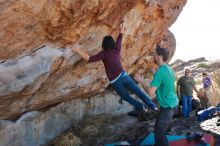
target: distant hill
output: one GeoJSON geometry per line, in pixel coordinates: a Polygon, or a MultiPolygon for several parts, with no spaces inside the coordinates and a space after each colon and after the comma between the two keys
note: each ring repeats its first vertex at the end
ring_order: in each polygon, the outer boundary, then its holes
{"type": "Polygon", "coordinates": [[[211,62],[205,59],[205,57],[201,57],[192,60],[186,61],[186,62],[180,59],[175,60],[174,62],[170,64],[170,65],[176,73],[179,77],[180,76],[184,75],[184,71],[186,68],[191,70],[192,74],[193,77],[197,77],[201,76],[202,72],[206,72],[211,73],[214,71],[219,69],[220,67],[220,62],[218,61],[213,61],[211,62]]]}

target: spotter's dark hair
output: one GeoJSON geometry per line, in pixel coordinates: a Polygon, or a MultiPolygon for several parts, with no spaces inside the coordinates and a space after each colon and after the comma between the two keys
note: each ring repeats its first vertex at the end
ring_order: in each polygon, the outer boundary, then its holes
{"type": "Polygon", "coordinates": [[[164,48],[157,46],[156,50],[156,54],[162,56],[164,62],[166,62],[168,60],[169,56],[169,51],[165,48],[164,48]]]}

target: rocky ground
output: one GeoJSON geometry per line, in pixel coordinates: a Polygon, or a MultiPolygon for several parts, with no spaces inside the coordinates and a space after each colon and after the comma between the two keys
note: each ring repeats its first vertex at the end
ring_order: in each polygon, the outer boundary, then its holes
{"type": "MultiPolygon", "coordinates": [[[[117,141],[127,141],[134,146],[138,146],[143,139],[148,133],[153,131],[154,127],[155,119],[157,113],[150,112],[147,114],[142,114],[137,117],[133,117],[126,115],[128,114],[114,116],[110,115],[104,115],[92,117],[88,117],[84,118],[82,122],[75,126],[70,130],[58,137],[49,144],[49,146],[81,146],[79,145],[86,146],[99,146],[117,141]]],[[[179,135],[186,134],[186,132],[195,130],[195,131],[204,133],[208,133],[213,135],[215,139],[215,146],[220,146],[219,139],[220,141],[220,127],[215,124],[220,117],[217,115],[208,120],[201,122],[197,121],[197,117],[194,110],[191,117],[184,119],[178,116],[174,119],[168,132],[168,134],[177,134],[179,135]]]]}

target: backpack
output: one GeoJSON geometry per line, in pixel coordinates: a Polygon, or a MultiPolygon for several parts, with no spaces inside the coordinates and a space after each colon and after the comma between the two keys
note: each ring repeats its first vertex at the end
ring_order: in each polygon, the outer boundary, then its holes
{"type": "Polygon", "coordinates": [[[206,109],[202,110],[197,113],[198,119],[200,121],[206,120],[207,119],[211,117],[212,115],[213,117],[213,115],[218,109],[216,107],[212,106],[213,107],[210,107],[206,109]]]}
{"type": "Polygon", "coordinates": [[[192,99],[191,103],[192,105],[192,109],[201,109],[202,106],[201,105],[200,101],[197,99],[192,99]]]}

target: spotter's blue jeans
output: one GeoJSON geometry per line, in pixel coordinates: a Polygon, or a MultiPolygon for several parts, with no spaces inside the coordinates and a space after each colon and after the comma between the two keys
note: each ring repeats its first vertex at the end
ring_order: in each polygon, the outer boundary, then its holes
{"type": "Polygon", "coordinates": [[[167,137],[165,135],[172,120],[173,115],[175,114],[178,108],[178,105],[177,107],[171,108],[166,108],[160,107],[159,117],[158,115],[155,125],[155,130],[154,128],[155,134],[155,145],[158,146],[169,146],[167,137]]]}

